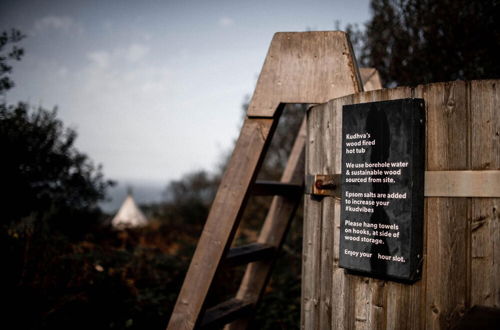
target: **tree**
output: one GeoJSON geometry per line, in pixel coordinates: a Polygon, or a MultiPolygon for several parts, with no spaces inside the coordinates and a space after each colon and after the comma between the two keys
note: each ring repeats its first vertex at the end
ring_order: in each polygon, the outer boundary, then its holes
{"type": "MultiPolygon", "coordinates": [[[[7,225],[28,216],[49,219],[53,222],[61,220],[62,217],[78,217],[79,215],[93,213],[97,206],[97,202],[105,197],[105,189],[112,183],[103,179],[100,166],[94,166],[87,156],[76,149],[73,145],[77,135],[75,131],[64,127],[63,122],[56,117],[56,110],[48,111],[40,107],[35,109],[24,103],[13,105],[7,105],[4,100],[0,100],[0,148],[4,156],[0,165],[0,196],[3,205],[2,224],[7,225]]],[[[0,33],[0,96],[4,94],[15,85],[11,78],[12,66],[9,61],[20,60],[25,51],[16,45],[24,37],[20,31],[13,29],[0,33]]],[[[64,219],[68,223],[75,219],[64,219]]]]}
{"type": "Polygon", "coordinates": [[[165,192],[165,200],[161,208],[161,216],[167,223],[172,224],[195,225],[199,230],[205,221],[211,204],[215,196],[219,181],[219,177],[210,174],[204,171],[198,171],[189,173],[179,180],[175,180],[169,183],[165,192]]]}
{"type": "Polygon", "coordinates": [[[22,40],[24,36],[19,30],[13,29],[9,31],[4,31],[0,33],[0,95],[2,95],[8,90],[14,86],[14,83],[10,76],[12,70],[12,66],[8,63],[13,60],[18,61],[21,59],[24,54],[24,50],[16,45],[15,44],[22,40]],[[6,48],[9,44],[13,44],[11,50],[6,50],[6,48]]]}
{"type": "Polygon", "coordinates": [[[64,127],[63,123],[56,117],[56,111],[48,111],[41,108],[31,110],[27,104],[21,103],[15,106],[0,104],[0,148],[6,156],[1,163],[0,179],[2,183],[0,187],[0,195],[4,206],[2,220],[6,224],[30,215],[43,215],[50,212],[54,215],[63,211],[69,211],[82,212],[92,210],[98,201],[104,198],[106,187],[111,183],[104,180],[100,168],[93,165],[86,155],[78,151],[74,146],[76,131],[64,127]]]}
{"type": "Polygon", "coordinates": [[[364,45],[360,60],[364,65],[377,68],[386,86],[407,85],[462,79],[466,80],[496,78],[500,77],[500,23],[500,0],[482,1],[454,0],[371,0],[372,17],[366,26],[366,32],[363,39],[364,45]]]}

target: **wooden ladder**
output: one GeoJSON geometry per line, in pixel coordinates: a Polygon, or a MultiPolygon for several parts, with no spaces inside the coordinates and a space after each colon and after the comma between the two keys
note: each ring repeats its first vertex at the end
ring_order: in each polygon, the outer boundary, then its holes
{"type": "Polygon", "coordinates": [[[283,242],[287,229],[302,196],[304,180],[305,119],[301,126],[280,182],[260,182],[255,180],[257,176],[285,103],[323,103],[334,98],[362,91],[358,70],[348,37],[343,31],[324,32],[276,33],[273,38],[239,137],[213,203],[179,295],[167,328],[171,330],[216,327],[232,322],[228,327],[234,329],[246,328],[249,315],[254,311],[267,284],[277,251],[283,242]],[[230,248],[247,201],[251,193],[256,194],[275,195],[258,238],[257,242],[242,247],[230,248]],[[248,263],[241,285],[235,297],[214,307],[206,308],[205,300],[217,270],[224,264],[237,264],[248,263]]]}

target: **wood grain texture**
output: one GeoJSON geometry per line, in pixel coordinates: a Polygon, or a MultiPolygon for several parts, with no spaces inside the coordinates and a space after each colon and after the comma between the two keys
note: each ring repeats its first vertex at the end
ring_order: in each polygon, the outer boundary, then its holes
{"type": "MultiPolygon", "coordinates": [[[[319,314],[321,274],[321,255],[320,251],[321,247],[321,230],[322,210],[320,202],[312,199],[309,195],[306,194],[304,211],[308,219],[304,219],[303,230],[302,282],[301,329],[319,329],[320,323],[319,318],[319,314]]],[[[307,141],[306,146],[318,143],[323,143],[319,127],[320,123],[309,118],[307,120],[308,130],[307,141]]],[[[311,154],[307,153],[308,147],[306,149],[306,174],[319,173],[323,165],[323,159],[316,154],[311,154]]]]}
{"type": "Polygon", "coordinates": [[[320,253],[321,245],[321,210],[320,203],[310,200],[305,200],[304,212],[308,215],[307,223],[304,223],[303,232],[302,282],[301,291],[301,329],[319,329],[319,303],[320,299],[321,271],[320,253]]]}
{"type": "MultiPolygon", "coordinates": [[[[468,253],[468,213],[470,205],[468,200],[453,198],[428,198],[426,214],[427,220],[427,241],[426,270],[427,274],[426,291],[426,315],[425,324],[427,328],[436,329],[448,328],[455,324],[465,312],[468,306],[467,301],[468,253]],[[454,287],[449,287],[452,282],[454,287]]],[[[435,84],[421,87],[423,97],[426,103],[427,117],[427,170],[468,170],[469,157],[467,153],[468,139],[468,91],[465,82],[435,84]]]]}
{"type": "MultiPolygon", "coordinates": [[[[499,198],[466,198],[426,197],[424,221],[424,260],[422,280],[410,285],[351,275],[338,268],[338,247],[340,215],[330,196],[320,200],[307,200],[305,225],[304,258],[303,281],[310,282],[314,280],[326,281],[318,284],[303,283],[304,299],[303,304],[309,304],[303,311],[303,328],[317,328],[331,321],[331,329],[447,329],[458,324],[461,318],[472,306],[479,305],[498,307],[500,302],[500,261],[499,198]],[[323,290],[331,290],[330,301],[325,300],[323,290]],[[325,219],[333,223],[333,236],[330,228],[324,224],[325,219]],[[314,309],[309,301],[319,301],[319,306],[314,309]],[[325,279],[325,272],[332,271],[331,280],[325,279]],[[331,242],[321,235],[332,235],[331,242]],[[321,236],[318,242],[314,248],[314,240],[321,236]],[[332,316],[324,315],[328,310],[332,316]],[[330,253],[332,258],[324,257],[330,253]]],[[[336,113],[341,113],[343,104],[361,103],[411,97],[425,98],[427,120],[426,139],[426,171],[497,171],[500,167],[500,98],[497,81],[456,82],[440,83],[409,88],[377,90],[335,99],[312,108],[308,114],[308,136],[306,167],[308,171],[326,171],[326,165],[340,153],[340,142],[330,145],[332,138],[327,136],[341,130],[328,127],[336,113]]],[[[308,174],[335,174],[328,172],[317,172],[308,174]]],[[[478,175],[468,172],[464,175],[478,175]]]]}
{"type": "MultiPolygon", "coordinates": [[[[331,328],[332,318],[332,302],[331,291],[333,279],[332,275],[334,270],[334,266],[330,261],[333,257],[334,236],[335,224],[332,220],[338,211],[340,206],[336,198],[331,197],[322,200],[321,222],[320,227],[321,233],[320,252],[321,274],[320,272],[319,313],[319,321],[320,329],[331,328]]],[[[341,117],[336,113],[325,113],[324,122],[320,123],[320,132],[325,133],[322,138],[325,148],[329,149],[336,145],[339,141],[338,123],[341,122],[341,117]]],[[[309,172],[310,174],[329,173],[336,174],[340,173],[340,159],[339,154],[333,153],[331,157],[327,157],[320,163],[321,167],[316,169],[320,172],[309,172]]]]}
{"type": "Polygon", "coordinates": [[[247,115],[251,117],[274,117],[274,111],[279,103],[323,103],[333,98],[343,96],[361,90],[359,74],[354,57],[351,44],[346,33],[341,31],[327,31],[321,32],[316,31],[312,32],[284,32],[276,33],[273,38],[248,109],[247,115]]]}
{"type": "Polygon", "coordinates": [[[480,170],[452,171],[425,171],[425,188],[424,195],[428,197],[500,197],[500,171],[496,170],[480,170]]]}
{"type": "MultiPolygon", "coordinates": [[[[500,308],[500,198],[472,199],[471,216],[471,300],[471,304],[500,308]]],[[[470,87],[471,101],[471,147],[471,170],[500,170],[500,85],[498,80],[482,81],[472,82],[470,87]]],[[[500,179],[495,184],[500,187],[500,179]]]]}

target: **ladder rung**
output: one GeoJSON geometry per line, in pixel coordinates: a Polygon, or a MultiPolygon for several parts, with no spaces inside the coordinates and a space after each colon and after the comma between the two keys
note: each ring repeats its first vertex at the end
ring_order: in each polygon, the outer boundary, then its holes
{"type": "Polygon", "coordinates": [[[235,320],[251,314],[254,305],[250,302],[245,302],[239,299],[233,298],[215,306],[211,308],[207,309],[202,319],[200,326],[202,328],[213,328],[220,327],[235,320]]]}
{"type": "Polygon", "coordinates": [[[299,194],[303,192],[303,186],[298,184],[285,183],[281,182],[273,181],[256,181],[253,186],[252,194],[257,195],[280,195],[287,196],[299,194]]]}
{"type": "Polygon", "coordinates": [[[237,265],[246,264],[250,262],[267,259],[272,257],[277,249],[273,246],[261,243],[252,243],[247,245],[231,248],[228,253],[224,262],[225,265],[235,266],[237,265]]]}

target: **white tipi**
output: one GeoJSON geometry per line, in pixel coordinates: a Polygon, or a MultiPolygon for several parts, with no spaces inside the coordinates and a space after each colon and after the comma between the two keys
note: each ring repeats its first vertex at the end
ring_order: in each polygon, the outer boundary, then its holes
{"type": "Polygon", "coordinates": [[[126,198],[123,203],[118,212],[112,220],[112,225],[117,228],[145,226],[147,223],[147,219],[135,202],[130,191],[129,191],[126,198]]]}

